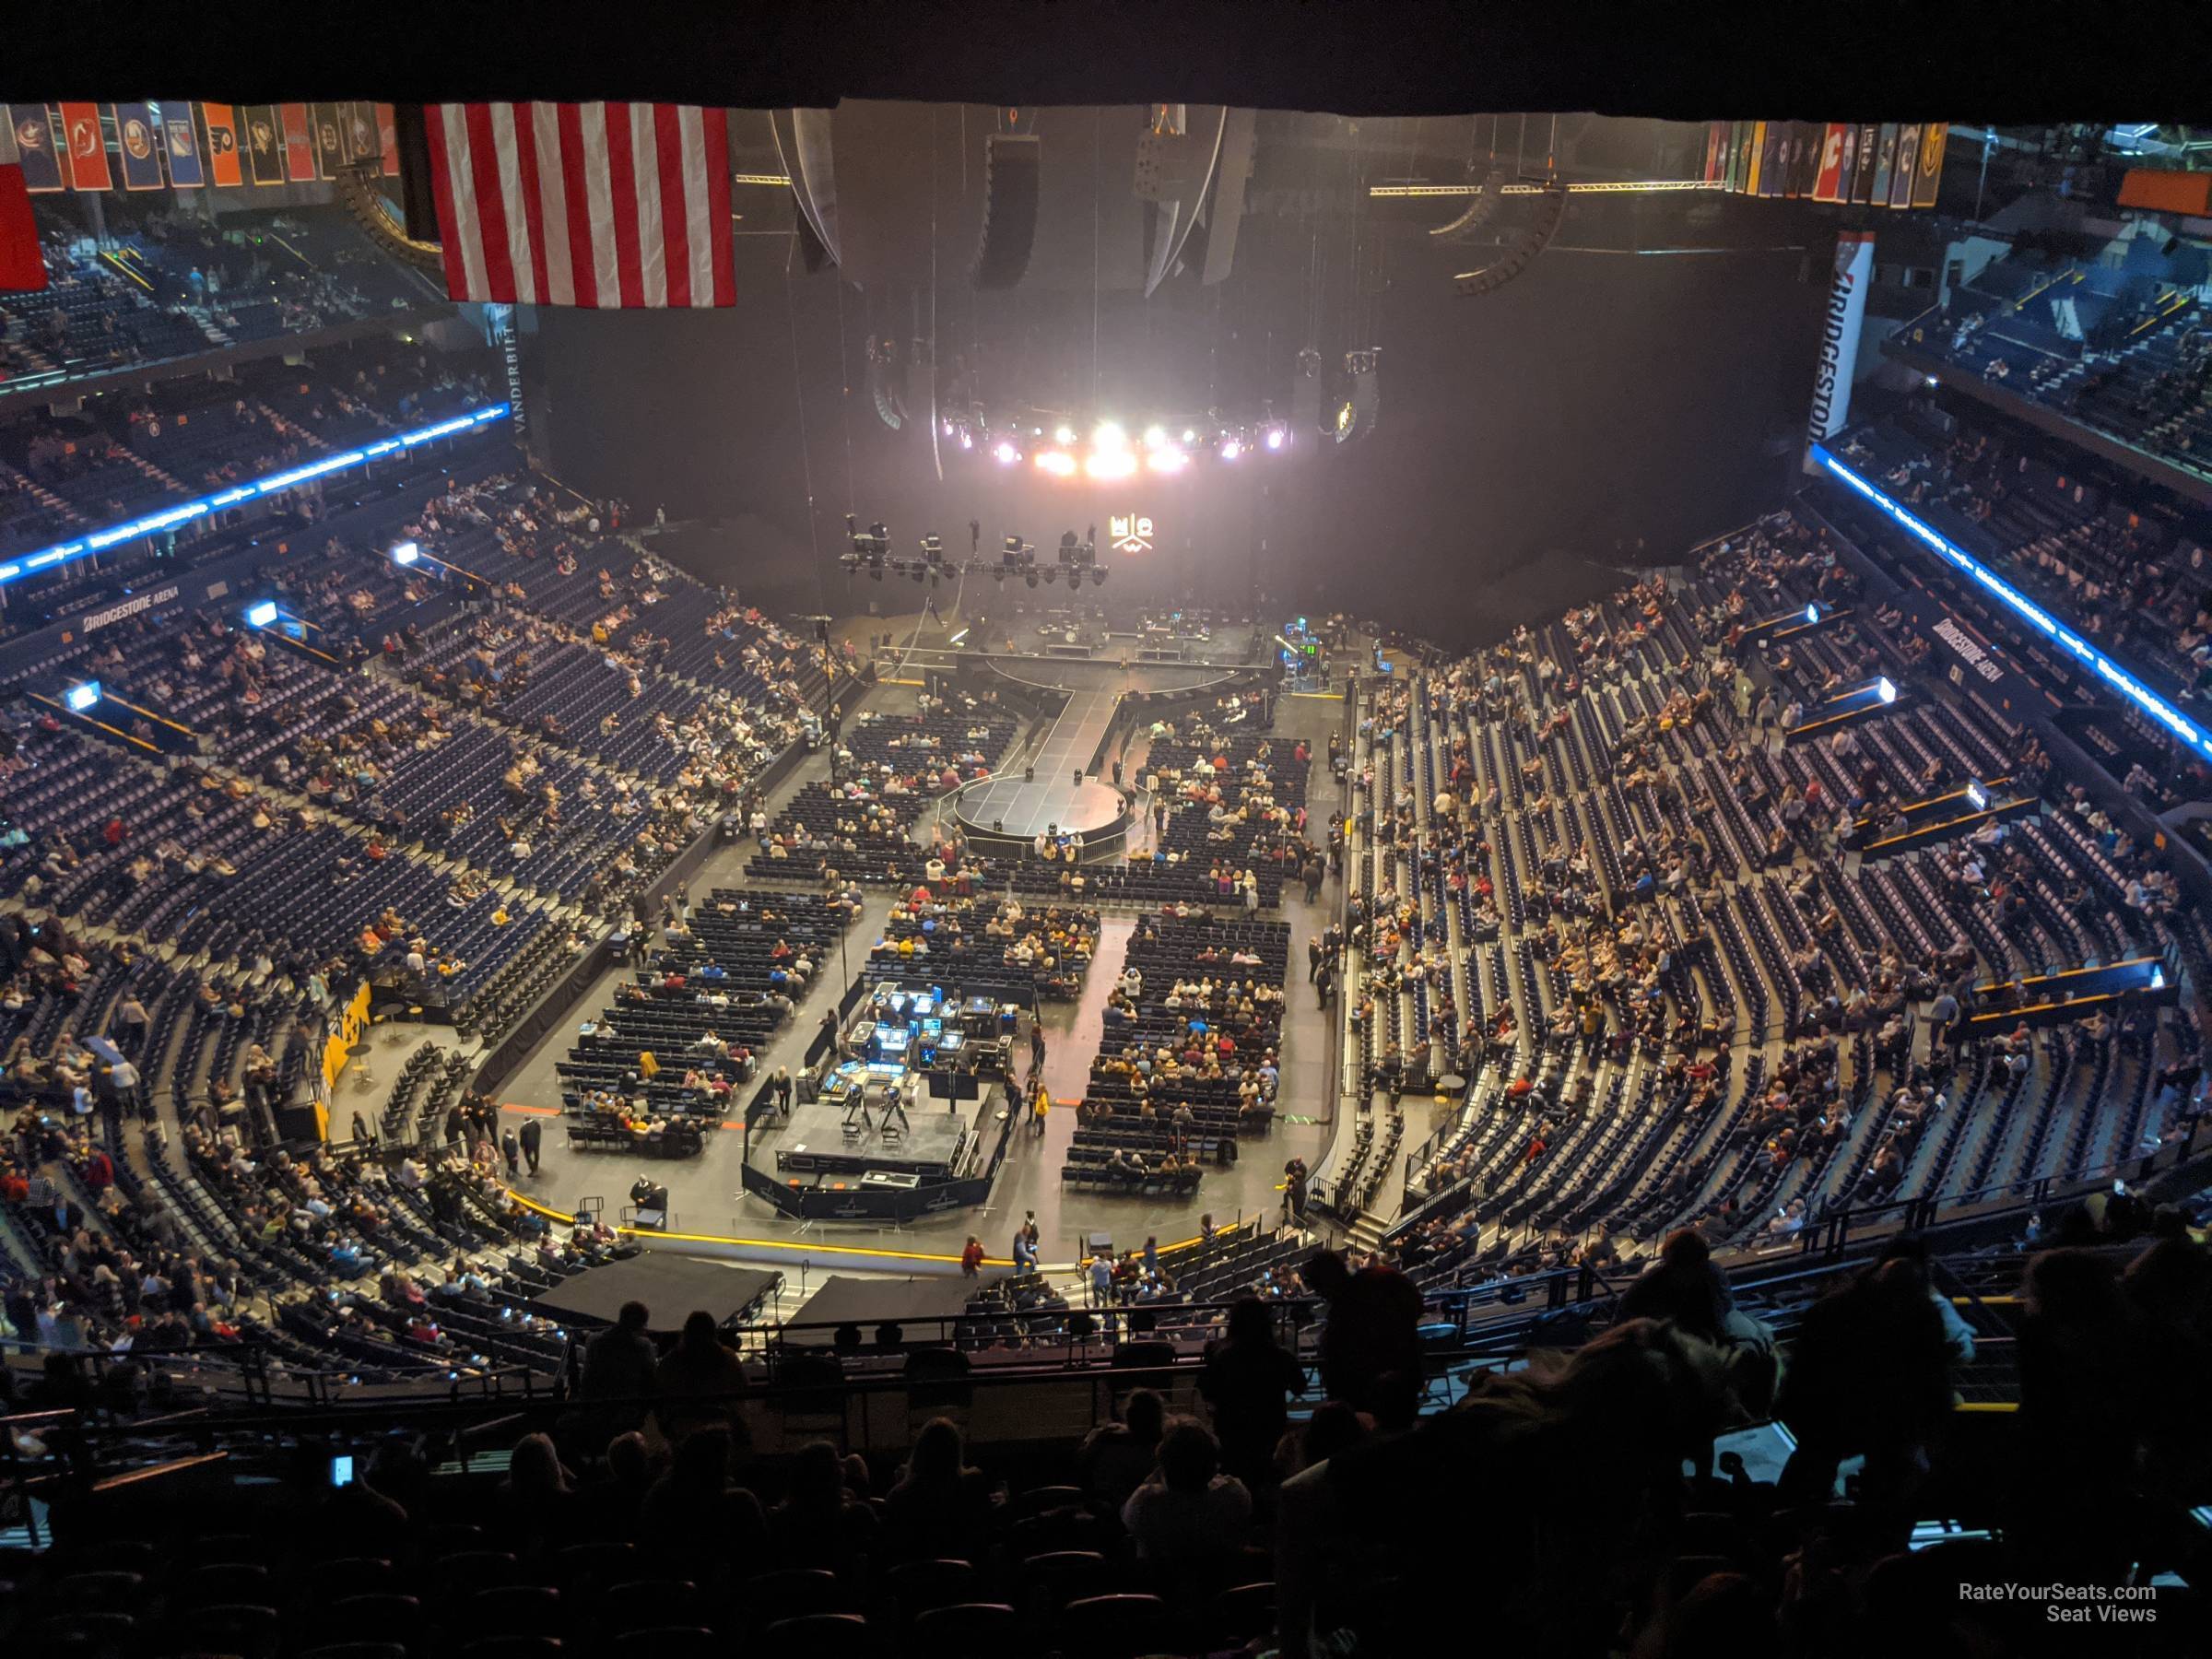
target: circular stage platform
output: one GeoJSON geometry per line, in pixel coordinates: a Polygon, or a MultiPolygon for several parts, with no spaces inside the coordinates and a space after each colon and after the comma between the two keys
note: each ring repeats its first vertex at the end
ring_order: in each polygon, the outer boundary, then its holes
{"type": "Polygon", "coordinates": [[[1085,862],[1115,856],[1123,850],[1131,810],[1126,794],[1091,776],[1077,783],[1070,773],[1026,780],[1018,773],[981,781],[961,791],[955,800],[955,813],[970,842],[979,848],[1018,850],[1033,845],[1036,836],[1056,827],[1060,833],[1080,833],[1085,837],[1085,862]]]}

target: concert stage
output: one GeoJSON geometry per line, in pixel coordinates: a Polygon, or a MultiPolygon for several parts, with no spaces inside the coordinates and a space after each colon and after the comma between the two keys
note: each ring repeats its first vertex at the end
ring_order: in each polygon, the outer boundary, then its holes
{"type": "Polygon", "coordinates": [[[929,1181],[948,1180],[969,1148],[972,1132],[967,1115],[924,1096],[912,1112],[902,1134],[897,1129],[895,1115],[887,1134],[884,1107],[873,1104],[867,1111],[869,1127],[846,1128],[844,1104],[817,1103],[794,1107],[790,1123],[781,1127],[773,1160],[779,1174],[830,1173],[861,1176],[876,1173],[929,1181]]]}
{"type": "MultiPolygon", "coordinates": [[[[954,1319],[965,1313],[971,1288],[966,1278],[955,1277],[916,1277],[902,1281],[831,1275],[800,1307],[788,1324],[830,1326],[842,1323],[860,1323],[865,1335],[885,1321],[923,1323],[954,1319]]],[[[833,1341],[834,1329],[790,1330],[786,1339],[797,1346],[824,1346],[833,1341]]]]}
{"type": "Polygon", "coordinates": [[[623,1303],[639,1300],[651,1309],[650,1332],[673,1335],[693,1310],[705,1309],[722,1324],[749,1322],[781,1285],[782,1274],[655,1250],[649,1251],[569,1277],[534,1298],[530,1306],[538,1313],[596,1326],[613,1324],[623,1303]]]}
{"type": "Polygon", "coordinates": [[[1118,686],[1074,691],[1034,754],[1021,757],[1022,775],[1010,771],[968,787],[956,799],[955,811],[971,845],[1018,852],[1048,830],[1085,836],[1085,862],[1112,858],[1122,852],[1131,810],[1125,794],[1091,775],[1101,764],[1116,711],[1127,688],[1118,686]]]}

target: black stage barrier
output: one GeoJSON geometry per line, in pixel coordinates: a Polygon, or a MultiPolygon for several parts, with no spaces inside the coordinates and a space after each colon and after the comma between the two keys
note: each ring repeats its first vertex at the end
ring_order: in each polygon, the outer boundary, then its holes
{"type": "Polygon", "coordinates": [[[676,1334],[692,1311],[704,1309],[720,1325],[753,1316],[782,1282],[781,1273],[650,1250],[568,1277],[532,1299],[532,1309],[544,1315],[612,1325],[623,1303],[641,1300],[651,1312],[648,1329],[654,1334],[676,1334]]]}

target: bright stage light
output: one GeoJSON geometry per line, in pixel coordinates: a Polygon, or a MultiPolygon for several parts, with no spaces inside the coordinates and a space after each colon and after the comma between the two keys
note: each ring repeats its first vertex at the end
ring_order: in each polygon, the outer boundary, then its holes
{"type": "Polygon", "coordinates": [[[1221,460],[1233,462],[1242,453],[1242,446],[1238,439],[1231,437],[1223,441],[1219,447],[1218,453],[1221,460]]]}
{"type": "Polygon", "coordinates": [[[1164,448],[1169,443],[1169,434],[1164,427],[1157,423],[1147,428],[1144,435],[1144,443],[1147,449],[1157,450],[1164,448]]]}
{"type": "Polygon", "coordinates": [[[267,627],[275,622],[278,613],[276,604],[272,601],[264,601],[251,606],[246,613],[246,619],[249,625],[258,629],[267,627]]]}
{"type": "Polygon", "coordinates": [[[1055,449],[1040,452],[1035,458],[1036,467],[1053,476],[1064,477],[1073,476],[1077,469],[1077,464],[1073,456],[1064,450],[1055,449]]]}
{"type": "Polygon", "coordinates": [[[1898,696],[1898,688],[1885,676],[1877,680],[1877,690],[1879,700],[1885,704],[1894,703],[1898,696]]]}
{"type": "Polygon", "coordinates": [[[1187,464],[1188,456],[1182,450],[1171,447],[1162,447],[1154,450],[1147,458],[1147,464],[1153,471],[1167,474],[1180,473],[1187,464]]]}
{"type": "Polygon", "coordinates": [[[416,542],[408,541],[398,544],[392,549],[391,558],[395,564],[405,566],[417,562],[420,557],[420,549],[416,542]]]}
{"type": "Polygon", "coordinates": [[[974,445],[972,434],[963,429],[959,435],[959,440],[960,446],[964,451],[972,449],[974,445]]]}
{"type": "Polygon", "coordinates": [[[949,419],[946,419],[942,423],[943,435],[949,438],[954,435],[955,429],[954,422],[949,419]]]}
{"type": "Polygon", "coordinates": [[[1053,435],[1055,441],[1063,445],[1073,443],[1077,435],[1072,428],[1065,423],[1056,428],[1053,435]]]}
{"type": "Polygon", "coordinates": [[[1118,423],[1110,420],[1100,423],[1093,431],[1093,445],[1100,450],[1118,450],[1125,447],[1127,441],[1125,432],[1118,423]]]}
{"type": "Polygon", "coordinates": [[[1266,432],[1265,440],[1265,447],[1271,452],[1279,451],[1285,447],[1288,441],[1288,432],[1280,428],[1273,428],[1266,432]]]}
{"type": "Polygon", "coordinates": [[[70,711],[81,712],[88,710],[98,703],[101,695],[101,688],[99,680],[92,680],[69,688],[65,693],[65,702],[70,711]]]}
{"type": "Polygon", "coordinates": [[[995,446],[993,452],[994,457],[1001,465],[1009,465],[1017,464],[1020,458],[1020,452],[1011,441],[1002,440],[995,446]]]}
{"type": "Polygon", "coordinates": [[[1126,478],[1137,469],[1136,457],[1124,449],[1102,448],[1094,451],[1084,463],[1084,469],[1090,477],[1100,479],[1126,478]]]}
{"type": "Polygon", "coordinates": [[[1182,440],[1186,445],[1194,442],[1196,439],[1196,431],[1193,429],[1185,429],[1182,435],[1182,440]]]}
{"type": "Polygon", "coordinates": [[[1817,624],[1820,618],[1820,612],[1817,603],[1808,603],[1806,607],[1804,615],[1805,620],[1807,624],[1817,624]]]}

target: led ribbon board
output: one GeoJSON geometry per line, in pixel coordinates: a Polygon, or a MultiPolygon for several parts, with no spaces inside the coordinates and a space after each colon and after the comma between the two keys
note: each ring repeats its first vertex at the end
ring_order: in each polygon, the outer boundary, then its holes
{"type": "Polygon", "coordinates": [[[509,416],[512,406],[502,403],[485,406],[419,429],[382,440],[370,445],[328,455],[261,479],[240,484],[209,496],[167,507],[155,513],[104,528],[0,564],[0,586],[73,560],[178,525],[242,501],[265,498],[437,439],[477,429],[509,416]]]}
{"type": "Polygon", "coordinates": [[[1812,445],[1812,457],[1825,470],[1898,524],[1936,555],[1972,579],[2054,646],[2077,659],[2096,677],[2137,707],[2198,757],[2212,761],[2212,735],[2073,629],[2061,623],[1970,554],[1839,461],[1823,444],[1812,445]]]}

